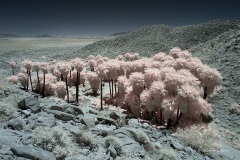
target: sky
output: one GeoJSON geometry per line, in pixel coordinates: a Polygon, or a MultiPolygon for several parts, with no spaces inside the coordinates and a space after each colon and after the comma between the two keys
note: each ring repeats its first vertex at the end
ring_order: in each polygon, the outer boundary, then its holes
{"type": "Polygon", "coordinates": [[[132,31],[145,26],[157,24],[164,24],[172,26],[178,26],[196,24],[206,22],[210,20],[219,19],[240,20],[240,0],[179,0],[1,0],[0,7],[0,33],[9,33],[21,35],[37,35],[48,34],[54,36],[98,36],[121,32],[132,31]]]}

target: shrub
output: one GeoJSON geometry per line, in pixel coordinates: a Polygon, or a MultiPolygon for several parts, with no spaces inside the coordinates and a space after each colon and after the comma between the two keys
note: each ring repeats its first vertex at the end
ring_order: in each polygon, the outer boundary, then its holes
{"type": "Polygon", "coordinates": [[[163,148],[165,149],[160,149],[159,155],[160,154],[159,158],[162,160],[176,160],[177,158],[176,154],[174,150],[169,148],[170,149],[163,148]]]}
{"type": "Polygon", "coordinates": [[[209,128],[204,128],[203,126],[199,126],[193,125],[193,126],[186,128],[182,129],[178,128],[176,132],[172,135],[174,136],[181,142],[185,145],[188,146],[192,146],[190,147],[194,148],[200,152],[207,153],[218,150],[219,148],[218,136],[217,132],[213,129],[209,128]]]}
{"type": "Polygon", "coordinates": [[[0,122],[3,122],[8,120],[13,117],[13,114],[17,111],[16,109],[12,104],[4,102],[1,102],[0,105],[0,122]]]}
{"type": "Polygon", "coordinates": [[[107,148],[111,145],[113,145],[119,155],[123,154],[122,145],[122,143],[120,139],[116,137],[112,136],[107,136],[105,139],[105,148],[107,148]]]}
{"type": "Polygon", "coordinates": [[[146,151],[150,151],[154,149],[154,147],[151,143],[148,136],[147,135],[143,130],[139,129],[134,129],[133,132],[135,136],[136,139],[135,139],[139,144],[143,145],[143,146],[146,151]]]}
{"type": "Polygon", "coordinates": [[[94,135],[90,132],[84,132],[80,134],[75,137],[76,138],[76,142],[81,146],[88,147],[90,147],[90,149],[94,149],[92,148],[97,145],[96,140],[95,142],[94,135]]]}
{"type": "Polygon", "coordinates": [[[63,129],[57,126],[51,128],[49,127],[44,127],[40,126],[42,127],[37,127],[34,131],[35,136],[34,138],[35,144],[43,149],[54,153],[54,155],[58,158],[63,158],[67,156],[70,151],[68,148],[72,143],[71,139],[63,129]]]}

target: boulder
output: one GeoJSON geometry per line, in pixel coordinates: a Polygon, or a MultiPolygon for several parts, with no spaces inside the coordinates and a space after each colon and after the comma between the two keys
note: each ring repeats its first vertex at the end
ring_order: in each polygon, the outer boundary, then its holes
{"type": "Polygon", "coordinates": [[[111,118],[104,117],[100,116],[98,116],[97,118],[98,122],[99,120],[101,124],[113,125],[117,127],[118,126],[115,121],[111,118]]]}
{"type": "Polygon", "coordinates": [[[75,116],[74,115],[59,111],[53,110],[46,110],[47,112],[54,115],[54,117],[60,120],[66,121],[73,120],[74,120],[75,116]]]}
{"type": "Polygon", "coordinates": [[[18,103],[18,108],[23,109],[21,110],[25,110],[29,109],[34,113],[38,112],[41,108],[40,105],[40,101],[39,103],[38,97],[34,96],[34,97],[32,96],[30,97],[28,97],[24,99],[18,103]]]}
{"type": "Polygon", "coordinates": [[[110,118],[111,118],[115,120],[120,119],[120,116],[115,112],[113,111],[109,114],[110,118]]]}
{"type": "Polygon", "coordinates": [[[11,152],[12,150],[13,154],[19,157],[22,157],[30,159],[47,160],[54,160],[56,159],[54,155],[51,153],[42,149],[34,147],[20,146],[13,146],[15,147],[11,147],[11,152]]]}
{"type": "Polygon", "coordinates": [[[14,119],[9,122],[8,127],[13,129],[14,130],[19,130],[19,131],[25,128],[26,124],[26,123],[23,119],[19,118],[15,119],[14,119]]]}

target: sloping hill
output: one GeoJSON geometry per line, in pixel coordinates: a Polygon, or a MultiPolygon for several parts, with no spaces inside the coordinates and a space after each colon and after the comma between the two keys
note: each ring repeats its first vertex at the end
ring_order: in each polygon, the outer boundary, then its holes
{"type": "Polygon", "coordinates": [[[193,55],[201,59],[202,62],[211,66],[217,69],[222,75],[223,79],[219,88],[218,94],[216,94],[209,99],[209,101],[212,105],[213,113],[215,117],[215,121],[225,137],[228,143],[235,148],[240,149],[240,136],[239,138],[240,129],[240,80],[240,29],[236,30],[230,30],[205,43],[200,44],[191,48],[190,51],[193,55]]]}
{"type": "Polygon", "coordinates": [[[137,52],[141,55],[149,55],[157,53],[161,51],[168,51],[172,48],[176,46],[184,49],[188,49],[200,43],[206,42],[231,29],[235,29],[240,28],[240,21],[214,20],[216,21],[209,21],[209,22],[197,25],[193,25],[178,27],[172,27],[164,25],[156,25],[144,27],[138,30],[113,39],[99,41],[93,44],[91,44],[77,51],[77,54],[82,54],[80,55],[86,56],[90,54],[103,54],[107,56],[114,57],[119,54],[123,54],[129,52],[137,52]]]}

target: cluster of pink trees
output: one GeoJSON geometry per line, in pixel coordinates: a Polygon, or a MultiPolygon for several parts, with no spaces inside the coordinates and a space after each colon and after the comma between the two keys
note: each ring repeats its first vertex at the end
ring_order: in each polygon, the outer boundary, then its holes
{"type": "MultiPolygon", "coordinates": [[[[66,95],[69,103],[69,95],[68,88],[72,86],[76,86],[76,101],[78,104],[79,87],[80,83],[84,85],[85,81],[85,73],[81,73],[84,67],[84,62],[81,58],[76,58],[69,62],[59,62],[55,63],[51,62],[52,63],[42,62],[33,62],[29,60],[23,60],[23,66],[17,76],[13,75],[9,78],[9,81],[15,84],[20,83],[24,88],[24,89],[28,90],[30,82],[32,91],[39,93],[44,97],[47,96],[57,96],[64,99],[66,95]],[[36,76],[32,79],[32,72],[36,72],[36,76]]],[[[14,70],[16,63],[12,62],[10,63],[14,75],[14,70]]]]}
{"type": "Polygon", "coordinates": [[[212,110],[206,99],[208,95],[212,93],[214,89],[219,83],[221,79],[221,76],[217,70],[208,66],[203,64],[200,60],[194,57],[187,51],[183,51],[178,48],[173,48],[168,54],[161,52],[150,58],[144,58],[140,59],[138,54],[134,59],[134,54],[132,55],[128,53],[125,56],[125,61],[121,54],[115,59],[109,59],[100,64],[95,67],[100,79],[104,81],[108,80],[113,85],[109,85],[110,91],[110,97],[115,104],[125,108],[131,112],[133,117],[147,119],[153,119],[157,120],[157,123],[162,124],[166,123],[167,128],[178,125],[180,121],[182,125],[189,125],[193,123],[202,123],[201,119],[202,115],[208,115],[212,110]],[[114,84],[119,87],[117,92],[115,88],[115,93],[114,95],[113,83],[114,84]]]}
{"type": "MultiPolygon", "coordinates": [[[[76,100],[78,103],[79,87],[80,84],[85,84],[86,78],[94,94],[100,89],[101,105],[101,110],[103,107],[103,86],[109,86],[109,98],[111,102],[128,110],[132,116],[138,118],[154,120],[159,124],[166,124],[167,128],[178,125],[189,125],[193,123],[202,123],[201,119],[202,115],[208,115],[212,110],[206,100],[207,96],[213,92],[215,87],[219,84],[221,77],[220,73],[215,69],[203,64],[198,58],[192,57],[188,51],[183,51],[178,48],[174,48],[168,53],[160,52],[149,58],[140,58],[139,53],[120,55],[114,59],[110,59],[106,57],[89,55],[85,63],[81,58],[76,58],[68,62],[60,62],[49,64],[50,63],[24,61],[25,69],[21,70],[17,77],[22,86],[27,88],[30,80],[32,88],[39,91],[43,95],[53,96],[54,95],[64,98],[66,94],[69,103],[69,98],[68,87],[76,86],[76,100]],[[31,71],[35,71],[37,75],[32,84],[31,75],[31,71]],[[83,71],[86,64],[88,72],[83,71]],[[42,70],[42,74],[38,73],[42,70]],[[107,83],[110,85],[103,85],[107,83]]],[[[13,76],[10,81],[16,84],[16,76],[13,76]]],[[[13,70],[15,68],[14,63],[10,63],[13,70]]]]}

